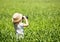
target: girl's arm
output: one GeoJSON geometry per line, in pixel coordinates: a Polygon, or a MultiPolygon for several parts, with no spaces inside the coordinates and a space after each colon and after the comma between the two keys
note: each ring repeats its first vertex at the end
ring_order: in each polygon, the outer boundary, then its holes
{"type": "Polygon", "coordinates": [[[29,25],[28,23],[28,19],[24,16],[23,16],[26,22],[26,23],[23,24],[24,28],[25,27],[29,25]]]}

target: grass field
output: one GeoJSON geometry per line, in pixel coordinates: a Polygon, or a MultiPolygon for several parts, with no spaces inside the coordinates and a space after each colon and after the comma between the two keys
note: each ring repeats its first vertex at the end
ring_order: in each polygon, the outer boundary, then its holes
{"type": "Polygon", "coordinates": [[[12,21],[11,22],[12,16],[15,12],[23,13],[21,14],[28,16],[29,17],[28,21],[29,19],[29,26],[24,28],[24,34],[25,32],[24,39],[17,41],[20,42],[60,42],[60,0],[0,0],[0,42],[16,42],[15,32],[12,21]]]}

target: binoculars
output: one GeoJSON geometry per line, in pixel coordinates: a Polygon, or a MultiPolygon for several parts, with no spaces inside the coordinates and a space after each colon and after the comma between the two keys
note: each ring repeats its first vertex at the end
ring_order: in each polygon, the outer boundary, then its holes
{"type": "MultiPolygon", "coordinates": [[[[28,20],[28,16],[24,16],[27,18],[28,20]]],[[[24,17],[21,18],[24,19],[24,17]]]]}

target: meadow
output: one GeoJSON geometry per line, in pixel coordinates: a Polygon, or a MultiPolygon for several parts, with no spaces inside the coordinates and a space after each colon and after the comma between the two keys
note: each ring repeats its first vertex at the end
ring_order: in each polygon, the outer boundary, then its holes
{"type": "Polygon", "coordinates": [[[18,42],[60,42],[60,0],[0,0],[0,42],[17,42],[16,39],[15,35],[16,37],[15,32],[12,21],[11,18],[12,20],[12,15],[17,12],[21,13],[26,16],[28,16],[29,24],[29,26],[24,28],[24,39],[18,40],[18,42]]]}

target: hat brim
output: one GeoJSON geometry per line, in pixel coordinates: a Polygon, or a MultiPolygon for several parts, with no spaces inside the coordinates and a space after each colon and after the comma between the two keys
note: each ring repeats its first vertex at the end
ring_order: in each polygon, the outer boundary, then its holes
{"type": "Polygon", "coordinates": [[[14,23],[21,21],[21,19],[17,19],[19,20],[13,20],[14,23]]]}

